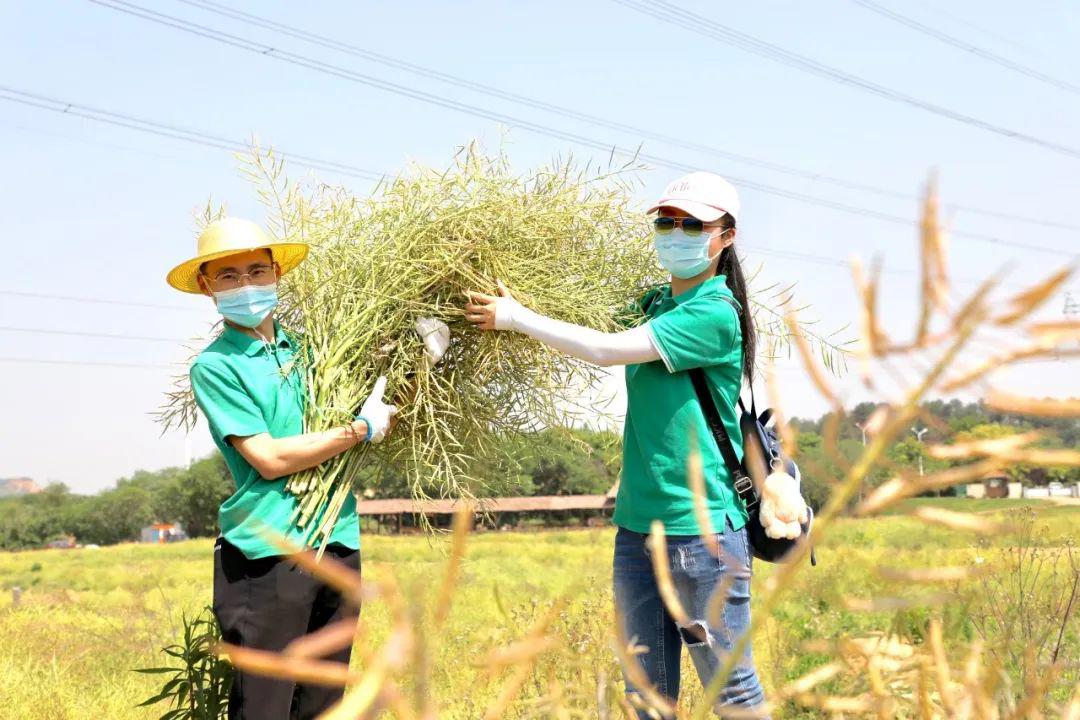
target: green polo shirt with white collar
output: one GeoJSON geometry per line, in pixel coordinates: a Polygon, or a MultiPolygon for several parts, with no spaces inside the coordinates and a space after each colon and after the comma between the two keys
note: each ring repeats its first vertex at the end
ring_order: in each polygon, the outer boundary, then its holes
{"type": "Polygon", "coordinates": [[[742,335],[734,300],[723,275],[718,275],[674,297],[669,284],[653,290],[638,302],[627,321],[639,324],[646,321],[662,360],[626,366],[625,374],[628,402],[624,428],[623,469],[613,518],[616,525],[641,533],[648,533],[653,519],[662,521],[668,535],[697,535],[699,530],[687,477],[687,459],[695,443],[703,459],[707,506],[714,531],[743,528],[749,517],[733,487],[732,480],[710,432],[687,370],[702,367],[717,408],[739,457],[742,453],[742,437],[736,410],[742,382],[742,335]]]}
{"type": "MultiPolygon", "coordinates": [[[[244,437],[267,433],[278,439],[304,433],[305,385],[301,364],[295,361],[295,344],[275,322],[275,342],[271,344],[255,339],[227,324],[222,332],[197,358],[190,370],[190,380],[197,404],[207,419],[212,437],[223,456],[236,485],[236,492],[221,505],[219,512],[221,535],[251,559],[281,555],[281,551],[263,537],[267,531],[276,532],[295,544],[303,544],[305,533],[291,521],[299,500],[285,488],[289,477],[267,480],[227,441],[231,437],[244,437]]],[[[359,550],[359,528],[355,497],[351,493],[345,502],[329,541],[359,550]]]]}

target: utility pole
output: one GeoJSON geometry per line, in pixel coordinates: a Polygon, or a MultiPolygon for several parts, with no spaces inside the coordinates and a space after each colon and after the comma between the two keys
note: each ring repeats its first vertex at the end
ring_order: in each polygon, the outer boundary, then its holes
{"type": "MultiPolygon", "coordinates": [[[[1080,303],[1077,302],[1070,291],[1065,291],[1064,296],[1064,306],[1062,312],[1067,321],[1075,321],[1080,315],[1080,303]]],[[[1055,359],[1059,361],[1062,360],[1060,350],[1055,350],[1055,359]]]]}
{"type": "MultiPolygon", "coordinates": [[[[860,429],[862,436],[862,443],[865,449],[867,442],[867,428],[870,422],[862,423],[855,422],[856,427],[860,429]]],[[[858,499],[860,504],[863,502],[863,488],[866,484],[866,480],[864,477],[864,481],[859,486],[859,490],[858,499]]]]}
{"type": "MultiPolygon", "coordinates": [[[[913,434],[915,434],[919,443],[922,444],[922,436],[930,429],[926,427],[917,430],[914,426],[911,430],[913,434]]],[[[924,472],[922,452],[920,451],[918,459],[919,461],[919,476],[924,477],[924,472]]]]}

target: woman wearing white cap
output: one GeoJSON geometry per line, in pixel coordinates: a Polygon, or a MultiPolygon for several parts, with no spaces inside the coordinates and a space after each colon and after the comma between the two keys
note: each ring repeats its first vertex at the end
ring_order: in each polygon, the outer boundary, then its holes
{"type": "MultiPolygon", "coordinates": [[[[622,332],[606,333],[545,317],[520,305],[500,281],[498,297],[473,292],[465,314],[482,329],[518,331],[572,356],[602,366],[625,365],[628,403],[624,429],[623,468],[613,520],[618,527],[613,564],[615,599],[628,641],[648,649],[638,656],[649,681],[668,698],[678,698],[681,649],[687,646],[702,683],[709,682],[736,641],[748,629],[751,554],[745,526],[749,518],[710,432],[687,371],[700,367],[731,440],[741,454],[741,436],[736,409],[743,378],[753,381],[755,337],[743,274],[734,248],[739,202],[735,188],[720,176],[697,171],[672,182],[654,206],[655,244],[660,263],[671,272],[671,282],[649,292],[634,305],[636,326],[622,332]],[[680,626],[665,610],[653,572],[647,537],[654,519],[664,524],[673,581],[690,621],[680,626]],[[702,539],[686,477],[686,459],[695,444],[701,452],[706,481],[706,503],[721,551],[719,560],[702,539]],[[719,626],[708,622],[709,598],[727,576],[731,579],[719,626]]],[[[749,649],[729,677],[717,707],[758,708],[765,701],[749,649]]],[[[643,707],[642,696],[628,679],[627,691],[643,707]]],[[[775,498],[785,504],[794,498],[775,498]]]]}

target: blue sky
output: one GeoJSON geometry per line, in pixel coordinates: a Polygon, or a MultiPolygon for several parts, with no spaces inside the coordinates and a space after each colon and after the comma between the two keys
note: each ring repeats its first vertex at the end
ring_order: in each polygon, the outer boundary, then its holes
{"type": "MultiPolygon", "coordinates": [[[[92,366],[92,362],[163,366],[184,361],[180,340],[202,334],[215,317],[208,301],[180,295],[164,285],[164,273],[193,250],[192,209],[212,197],[240,216],[265,217],[228,153],[0,100],[0,157],[4,158],[0,218],[5,264],[0,291],[121,300],[154,308],[0,294],[0,326],[164,338],[139,341],[0,331],[0,357],[82,363],[0,362],[0,476],[26,475],[92,492],[135,470],[175,464],[211,448],[204,424],[191,435],[161,434],[148,415],[159,404],[173,368],[92,366]]],[[[765,160],[915,195],[932,167],[939,171],[944,201],[1080,225],[1080,160],[1005,138],[784,67],[718,41],[642,15],[614,2],[300,3],[227,1],[230,6],[411,62],[587,113],[765,160]]],[[[410,161],[444,166],[457,146],[477,137],[493,149],[503,141],[516,166],[525,169],[571,151],[581,159],[605,157],[601,152],[342,80],[184,33],[82,1],[0,4],[0,85],[239,139],[256,136],[282,149],[392,174],[410,161]]],[[[1014,73],[897,25],[847,0],[714,3],[684,1],[683,6],[739,30],[909,94],[1012,129],[1067,145],[1080,146],[1080,96],[1014,73]]],[[[796,283],[798,295],[829,330],[853,321],[850,276],[839,267],[769,254],[766,249],[833,259],[881,252],[889,269],[914,269],[917,263],[913,229],[744,188],[739,243],[764,282],[796,283]]],[[[1053,76],[1078,84],[1080,16],[1065,2],[954,2],[944,11],[926,1],[880,0],[885,6],[1053,76]]],[[[238,23],[174,0],[160,0],[153,9],[414,88],[620,146],[637,147],[642,138],[543,113],[238,23]]],[[[912,219],[917,204],[790,176],[647,140],[644,152],[719,173],[912,219]]],[[[971,278],[1005,267],[1014,283],[1034,279],[1063,257],[955,237],[950,246],[954,275],[971,278]]],[[[1078,231],[1040,227],[953,210],[953,228],[1076,252],[1078,231]]],[[[1076,394],[1076,362],[1035,364],[1010,379],[1017,391],[1076,394]]],[[[885,324],[900,333],[913,317],[916,277],[901,272],[884,276],[885,324]]],[[[790,414],[819,413],[820,401],[796,383],[785,389],[790,414]]],[[[641,202],[651,198],[676,173],[660,168],[642,174],[641,202]]],[[[372,183],[319,172],[317,176],[364,193],[372,183]]],[[[1060,318],[1062,300],[1055,299],[1044,312],[1060,318]]],[[[861,397],[853,382],[845,380],[850,400],[861,397]]]]}

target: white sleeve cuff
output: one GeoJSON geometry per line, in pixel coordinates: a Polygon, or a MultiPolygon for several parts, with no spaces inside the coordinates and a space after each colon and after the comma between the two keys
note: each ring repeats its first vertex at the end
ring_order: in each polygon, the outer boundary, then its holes
{"type": "Polygon", "coordinates": [[[649,338],[652,344],[668,372],[672,373],[676,372],[673,368],[670,360],[657,336],[651,320],[645,326],[649,331],[649,338]]]}

